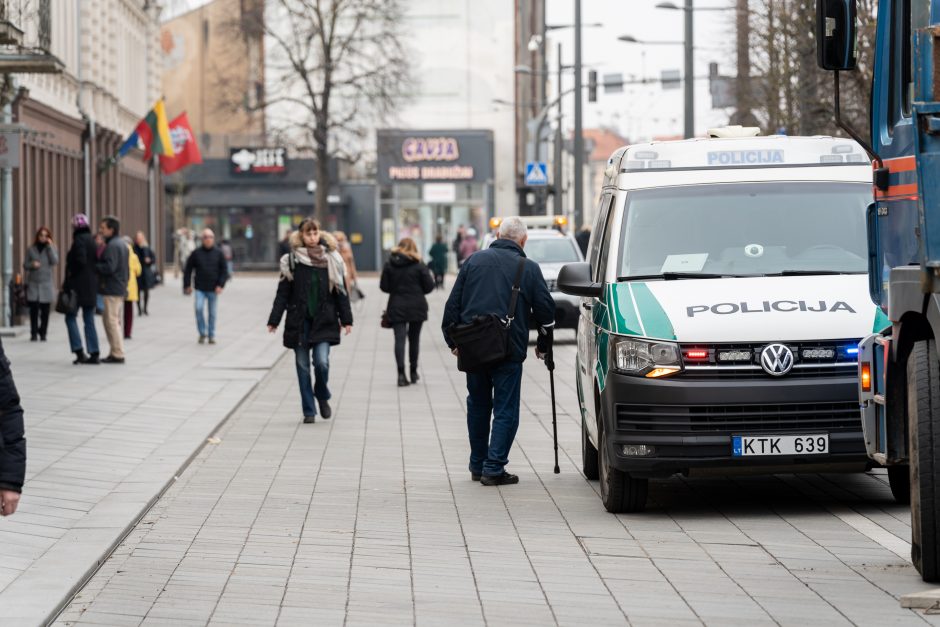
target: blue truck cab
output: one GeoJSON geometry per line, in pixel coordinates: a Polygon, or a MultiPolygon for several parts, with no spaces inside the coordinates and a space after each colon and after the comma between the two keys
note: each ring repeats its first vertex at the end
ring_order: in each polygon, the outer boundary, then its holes
{"type": "MultiPolygon", "coordinates": [[[[866,450],[870,458],[886,467],[895,499],[912,504],[912,560],[925,581],[940,582],[940,357],[937,340],[940,336],[940,65],[940,7],[940,0],[878,0],[870,126],[872,144],[867,147],[873,160],[873,201],[867,211],[869,292],[885,316],[883,328],[862,340],[859,347],[859,393],[866,450]]],[[[857,133],[841,122],[838,99],[839,73],[856,69],[856,0],[817,0],[817,59],[821,68],[833,71],[837,123],[857,139],[857,133]]]]}

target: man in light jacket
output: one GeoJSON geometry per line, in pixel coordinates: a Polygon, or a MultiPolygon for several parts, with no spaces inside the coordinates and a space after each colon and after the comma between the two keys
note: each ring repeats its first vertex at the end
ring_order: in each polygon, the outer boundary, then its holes
{"type": "Polygon", "coordinates": [[[119,236],[120,222],[115,218],[110,216],[103,219],[99,226],[99,233],[106,242],[105,248],[101,253],[96,266],[99,282],[98,292],[102,295],[104,303],[103,323],[110,348],[110,355],[101,361],[105,363],[124,364],[125,360],[121,323],[129,278],[129,249],[119,236]]]}

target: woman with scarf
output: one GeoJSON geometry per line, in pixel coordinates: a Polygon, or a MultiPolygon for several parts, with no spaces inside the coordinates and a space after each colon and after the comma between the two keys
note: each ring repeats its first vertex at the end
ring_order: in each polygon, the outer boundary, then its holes
{"type": "Polygon", "coordinates": [[[47,335],[50,306],[55,297],[55,289],[53,283],[53,267],[58,264],[59,256],[53,241],[51,231],[44,226],[38,229],[32,246],[28,249],[24,265],[27,290],[27,299],[30,315],[30,341],[46,341],[47,335]]]}
{"type": "Polygon", "coordinates": [[[268,323],[269,332],[274,333],[286,310],[286,316],[283,339],[284,346],[294,350],[296,369],[300,391],[304,423],[314,423],[318,404],[320,416],[327,420],[333,413],[328,402],[331,396],[328,386],[330,347],[340,344],[340,330],[344,330],[346,335],[351,334],[353,321],[345,278],[346,270],[342,258],[336,249],[336,239],[321,230],[317,220],[306,219],[290,237],[291,251],[280,259],[281,276],[268,323]],[[314,369],[315,385],[311,383],[311,361],[314,369]]]}
{"type": "Polygon", "coordinates": [[[411,385],[419,381],[418,369],[419,347],[421,327],[428,317],[428,306],[426,295],[433,291],[435,283],[427,266],[423,264],[415,242],[410,238],[403,238],[397,247],[392,249],[390,259],[384,266],[380,282],[380,289],[390,295],[385,313],[394,330],[395,340],[395,355],[398,372],[398,387],[409,386],[409,381],[405,375],[405,346],[406,338],[409,345],[411,385]]]}

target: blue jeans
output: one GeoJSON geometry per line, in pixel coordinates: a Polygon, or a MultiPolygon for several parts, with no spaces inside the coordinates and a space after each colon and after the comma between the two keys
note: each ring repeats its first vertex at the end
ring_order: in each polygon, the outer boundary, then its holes
{"type": "MultiPolygon", "coordinates": [[[[303,416],[310,417],[318,415],[315,400],[327,401],[332,397],[328,388],[330,343],[326,342],[321,342],[305,348],[295,347],[295,363],[302,404],[303,416]],[[315,379],[315,385],[311,381],[311,352],[315,379]]],[[[305,324],[305,337],[308,324],[305,324]]]]}
{"type": "Polygon", "coordinates": [[[505,362],[486,373],[467,373],[467,417],[469,438],[471,450],[469,469],[473,474],[497,476],[502,474],[519,425],[520,395],[522,372],[522,363],[505,362]],[[493,418],[491,430],[490,421],[491,413],[493,418]]]}
{"type": "MultiPolygon", "coordinates": [[[[99,353],[98,339],[95,324],[95,306],[79,307],[82,314],[86,344],[88,353],[99,353]]],[[[77,313],[65,315],[65,320],[67,327],[71,351],[75,352],[83,350],[82,340],[77,321],[77,313]]]]}
{"type": "Polygon", "coordinates": [[[215,338],[215,332],[217,309],[217,294],[213,291],[207,291],[195,290],[195,313],[198,332],[201,337],[207,336],[210,338],[215,338]],[[206,303],[208,303],[208,329],[204,317],[204,311],[206,303]]]}

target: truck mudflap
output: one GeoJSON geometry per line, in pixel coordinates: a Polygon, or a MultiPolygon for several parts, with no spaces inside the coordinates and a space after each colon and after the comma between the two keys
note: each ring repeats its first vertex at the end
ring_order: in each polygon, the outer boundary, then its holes
{"type": "Polygon", "coordinates": [[[858,395],[862,419],[862,428],[867,455],[873,460],[883,465],[887,462],[886,412],[885,399],[886,371],[886,356],[890,348],[891,338],[880,334],[873,334],[863,339],[859,344],[858,366],[859,370],[858,385],[858,395]]]}

